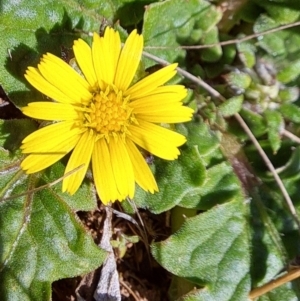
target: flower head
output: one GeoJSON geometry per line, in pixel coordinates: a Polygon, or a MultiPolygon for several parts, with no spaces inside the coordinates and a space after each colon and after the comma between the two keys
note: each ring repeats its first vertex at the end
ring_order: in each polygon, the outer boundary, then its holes
{"type": "Polygon", "coordinates": [[[145,190],[154,193],[158,188],[153,175],[140,151],[142,149],[166,160],[176,159],[179,154],[178,147],[186,141],[185,137],[159,125],[163,123],[175,123],[189,121],[194,110],[182,105],[182,101],[186,94],[186,89],[180,85],[163,85],[176,74],[176,64],[169,65],[131,85],[140,61],[143,47],[143,37],[134,30],[129,36],[122,49],[119,33],[108,27],[103,37],[94,33],[92,47],[80,39],[75,41],[73,47],[77,64],[81,71],[81,75],[61,59],[49,53],[43,56],[37,68],[29,67],[24,75],[31,85],[53,100],[30,103],[22,109],[23,113],[33,118],[53,121],[53,123],[32,133],[24,139],[21,146],[23,153],[30,154],[21,162],[21,167],[28,173],[33,173],[44,169],[56,162],[68,153],[73,151],[65,169],[65,174],[81,166],[83,167],[63,179],[63,190],[73,195],[81,184],[91,161],[92,170],[96,189],[102,202],[106,204],[118,200],[123,200],[127,197],[133,198],[136,183],[145,190]]]}

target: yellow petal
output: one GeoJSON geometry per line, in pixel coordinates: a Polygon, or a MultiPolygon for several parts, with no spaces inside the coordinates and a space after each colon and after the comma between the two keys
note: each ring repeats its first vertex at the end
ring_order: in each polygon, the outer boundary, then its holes
{"type": "Polygon", "coordinates": [[[136,30],[133,30],[127,39],[123,48],[120,55],[117,68],[114,82],[118,89],[125,91],[129,86],[135,74],[137,69],[140,62],[143,46],[143,37],[138,34],[136,30]]]}
{"type": "Polygon", "coordinates": [[[157,95],[161,94],[174,93],[178,95],[181,95],[177,97],[182,97],[182,99],[186,97],[187,93],[187,89],[182,85],[164,85],[166,86],[162,86],[158,87],[149,94],[147,95],[157,95]]]}
{"type": "Polygon", "coordinates": [[[48,167],[58,161],[63,157],[66,155],[64,154],[52,154],[47,153],[43,154],[31,154],[24,159],[21,164],[21,168],[28,174],[34,173],[42,170],[48,167]]]}
{"type": "Polygon", "coordinates": [[[117,65],[121,49],[121,43],[119,33],[115,31],[111,28],[107,27],[105,31],[104,37],[99,37],[98,33],[94,33],[93,39],[92,52],[94,68],[101,89],[104,90],[103,81],[106,85],[109,84],[113,84],[114,79],[117,65]]]}
{"type": "Polygon", "coordinates": [[[171,106],[158,106],[155,108],[149,109],[149,111],[145,110],[144,108],[139,110],[138,109],[134,110],[134,111],[136,118],[146,121],[156,123],[177,123],[189,121],[191,120],[194,110],[188,107],[185,107],[181,105],[173,105],[171,106]]]}
{"type": "Polygon", "coordinates": [[[92,56],[92,52],[91,48],[86,42],[81,39],[77,39],[79,40],[74,41],[73,50],[78,64],[85,77],[89,83],[91,87],[94,87],[97,81],[97,79],[94,68],[92,56]]]}
{"type": "Polygon", "coordinates": [[[182,135],[162,127],[142,120],[138,120],[138,125],[136,126],[132,125],[128,128],[131,134],[128,138],[129,138],[134,142],[151,153],[161,158],[168,160],[173,160],[177,158],[180,153],[178,147],[186,142],[186,138],[182,135]]]}
{"type": "Polygon", "coordinates": [[[141,97],[145,96],[153,91],[158,87],[164,84],[173,77],[175,76],[176,72],[177,63],[175,63],[161,69],[146,77],[135,84],[126,91],[125,96],[129,96],[129,94],[132,101],[141,97]]]}
{"type": "Polygon", "coordinates": [[[122,198],[118,191],[116,181],[112,169],[111,159],[106,140],[104,139],[99,139],[95,144],[94,150],[92,154],[92,165],[94,180],[97,192],[101,201],[106,205],[111,202],[113,202],[122,198]]]}
{"type": "Polygon", "coordinates": [[[187,90],[183,86],[179,85],[175,85],[173,86],[165,86],[159,87],[153,91],[153,93],[147,95],[131,102],[130,105],[134,108],[143,108],[147,110],[151,110],[153,108],[157,106],[166,106],[174,104],[178,104],[180,102],[185,98],[187,94],[187,90]],[[165,89],[163,88],[168,88],[167,87],[170,89],[165,89]]]}
{"type": "Polygon", "coordinates": [[[153,175],[146,161],[139,151],[135,145],[131,140],[127,139],[126,143],[126,147],[128,151],[129,156],[132,163],[134,172],[135,180],[140,187],[146,191],[153,193],[158,190],[157,184],[153,175]]]}
{"type": "Polygon", "coordinates": [[[95,141],[95,136],[92,131],[86,131],[81,137],[74,149],[66,167],[65,174],[75,169],[80,166],[82,167],[78,170],[65,178],[64,177],[62,190],[68,192],[72,195],[77,191],[83,180],[88,169],[92,154],[95,141]]]}
{"type": "Polygon", "coordinates": [[[82,77],[70,66],[62,60],[49,53],[44,55],[38,67],[39,70],[46,80],[56,87],[70,98],[76,103],[82,103],[83,101],[87,101],[92,98],[92,94],[89,92],[90,86],[86,80],[82,77]]]}
{"type": "Polygon", "coordinates": [[[60,122],[47,126],[36,131],[31,134],[25,138],[22,142],[23,143],[21,147],[23,153],[48,153],[49,155],[54,154],[62,154],[64,155],[74,148],[78,140],[82,130],[78,128],[73,126],[73,122],[60,122]]]}
{"type": "Polygon", "coordinates": [[[78,118],[78,114],[73,105],[64,103],[46,102],[34,102],[30,103],[21,109],[24,114],[30,117],[38,119],[49,120],[73,120],[77,118],[78,118]]]}
{"type": "Polygon", "coordinates": [[[59,102],[64,103],[74,103],[74,100],[62,92],[57,88],[55,86],[51,84],[43,77],[38,69],[32,67],[28,67],[26,71],[25,77],[30,84],[38,90],[47,96],[59,102]]]}
{"type": "Polygon", "coordinates": [[[134,194],[135,187],[135,183],[133,169],[127,150],[122,139],[117,139],[111,138],[108,144],[111,160],[112,169],[117,186],[119,192],[122,198],[118,201],[124,200],[127,197],[133,198],[134,194]]]}

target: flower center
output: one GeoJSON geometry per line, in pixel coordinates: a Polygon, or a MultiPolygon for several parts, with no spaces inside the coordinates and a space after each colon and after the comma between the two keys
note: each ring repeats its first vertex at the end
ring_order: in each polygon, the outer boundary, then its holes
{"type": "Polygon", "coordinates": [[[132,113],[132,109],[129,104],[129,100],[130,96],[123,97],[123,91],[119,90],[114,86],[108,86],[105,91],[100,91],[94,94],[94,96],[90,103],[86,108],[84,115],[84,126],[93,129],[95,133],[99,135],[99,138],[105,137],[108,141],[111,136],[115,137],[120,136],[124,139],[128,131],[128,126],[133,123],[136,123],[136,119],[132,113]]]}

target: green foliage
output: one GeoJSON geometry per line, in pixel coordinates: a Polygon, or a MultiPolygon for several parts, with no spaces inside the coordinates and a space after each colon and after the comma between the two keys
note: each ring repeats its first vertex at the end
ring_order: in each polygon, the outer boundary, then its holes
{"type": "Polygon", "coordinates": [[[256,49],[253,43],[246,41],[248,42],[244,42],[237,44],[237,48],[239,52],[239,57],[240,59],[246,67],[251,68],[255,65],[256,60],[255,53],[256,49]]]}
{"type": "Polygon", "coordinates": [[[239,112],[242,107],[243,99],[244,101],[243,96],[237,96],[229,99],[225,102],[220,105],[219,108],[220,113],[225,117],[229,117],[239,112]]]}
{"type": "Polygon", "coordinates": [[[43,173],[27,176],[19,169],[20,157],[19,151],[14,155],[2,146],[6,140],[9,146],[14,148],[14,143],[19,142],[32,127],[32,123],[27,120],[11,121],[1,122],[0,127],[1,136],[0,159],[1,164],[0,201],[0,230],[1,261],[0,294],[4,300],[50,300],[51,294],[51,282],[66,277],[70,277],[89,272],[101,265],[106,255],[104,251],[100,250],[87,233],[74,214],[74,210],[90,210],[95,208],[95,197],[86,183],[78,195],[73,198],[61,192],[61,187],[47,187],[37,191],[32,191],[37,187],[50,184],[63,175],[64,167],[60,162],[43,173]],[[13,144],[9,142],[12,136],[17,128],[18,134],[13,144]]]}
{"type": "MultiPolygon", "coordinates": [[[[21,107],[32,101],[44,99],[43,95],[31,88],[24,78],[26,68],[37,64],[44,53],[50,52],[67,60],[73,58],[72,49],[73,41],[80,37],[90,43],[89,33],[102,30],[102,20],[118,29],[123,39],[135,27],[144,35],[146,51],[170,62],[179,62],[180,67],[201,78],[227,99],[223,102],[211,96],[208,92],[185,79],[184,83],[191,89],[186,102],[198,110],[190,123],[176,125],[176,130],[186,136],[188,142],[180,148],[181,154],[177,161],[165,161],[155,158],[151,165],[160,191],[152,195],[138,188],[134,200],[138,208],[146,208],[156,215],[170,210],[172,234],[163,241],[152,243],[151,250],[158,263],[173,275],[169,300],[186,301],[237,301],[246,300],[251,288],[263,285],[275,278],[300,251],[300,241],[297,226],[275,182],[248,138],[234,119],[234,114],[240,114],[262,146],[276,168],[299,214],[300,172],[300,149],[297,143],[284,137],[284,130],[290,130],[295,136],[300,134],[299,83],[300,34],[297,27],[266,34],[261,32],[300,20],[300,4],[296,1],[267,0],[231,1],[230,10],[220,5],[221,1],[195,0],[175,0],[157,1],[153,0],[53,1],[4,1],[0,3],[0,28],[1,32],[0,61],[1,85],[16,106],[21,107]],[[258,38],[225,46],[217,45],[222,41],[244,38],[254,31],[258,38]],[[186,50],[179,46],[208,46],[200,49],[186,50]],[[234,137],[234,143],[228,142],[228,136],[234,137]]],[[[94,210],[98,204],[89,175],[74,197],[61,192],[61,181],[54,182],[64,175],[65,159],[41,172],[27,177],[18,167],[23,157],[19,149],[22,139],[39,126],[37,122],[29,119],[0,121],[0,300],[51,300],[51,284],[55,280],[84,274],[100,267],[106,255],[85,231],[75,212],[94,210]]],[[[261,301],[296,300],[300,298],[299,281],[294,281],[272,291],[257,299],[261,301]]],[[[113,242],[125,255],[128,236],[124,240],[113,242]]],[[[144,59],[144,68],[157,64],[149,59],[144,59]]]]}
{"type": "Polygon", "coordinates": [[[290,301],[298,300],[299,298],[299,292],[297,292],[297,287],[299,287],[299,282],[298,280],[291,283],[289,283],[282,286],[273,290],[269,293],[259,298],[258,297],[258,301],[279,301],[283,300],[290,301]]]}
{"type": "Polygon", "coordinates": [[[218,206],[207,212],[191,218],[187,219],[178,232],[177,232],[164,242],[152,244],[152,253],[158,262],[164,266],[172,273],[190,280],[195,284],[201,286],[205,286],[205,289],[197,292],[193,292],[179,300],[246,300],[250,285],[250,278],[248,272],[250,264],[249,242],[248,238],[247,219],[247,205],[240,200],[233,200],[227,204],[218,206]],[[239,257],[239,263],[235,260],[239,257]]]}
{"type": "Polygon", "coordinates": [[[294,61],[293,62],[278,73],[278,78],[281,82],[286,83],[288,83],[292,81],[298,77],[300,73],[300,59],[294,61]]]}
{"type": "Polygon", "coordinates": [[[300,123],[300,109],[297,105],[288,103],[290,104],[284,104],[280,107],[280,111],[283,115],[286,118],[291,121],[296,123],[300,123]]]}
{"type": "MultiPolygon", "coordinates": [[[[215,13],[215,9],[207,1],[195,0],[188,1],[183,6],[181,0],[176,0],[174,1],[166,1],[154,3],[155,4],[149,6],[145,12],[144,18],[143,31],[145,42],[146,50],[155,55],[170,62],[176,61],[180,63],[184,60],[185,54],[185,50],[175,49],[181,45],[188,45],[191,43],[195,43],[195,34],[200,39],[202,36],[207,34],[207,40],[209,37],[208,32],[212,30],[219,19],[220,15],[215,13]],[[151,46],[168,47],[168,50],[160,49],[147,50],[147,46],[151,46]],[[211,19],[204,19],[206,23],[198,21],[203,19],[203,16],[209,12],[211,19]],[[166,23],[166,16],[168,16],[168,20],[166,23]],[[199,30],[203,31],[203,35],[199,30]],[[176,15],[176,18],[171,17],[176,15]]],[[[146,66],[153,65],[153,61],[147,61],[146,66]]],[[[214,50],[213,55],[218,55],[214,50]]]]}
{"type": "Polygon", "coordinates": [[[268,136],[271,148],[272,148],[274,152],[275,154],[280,147],[281,143],[280,132],[281,134],[281,129],[284,128],[284,123],[282,115],[278,112],[276,111],[266,110],[265,113],[268,129],[268,136]]]}

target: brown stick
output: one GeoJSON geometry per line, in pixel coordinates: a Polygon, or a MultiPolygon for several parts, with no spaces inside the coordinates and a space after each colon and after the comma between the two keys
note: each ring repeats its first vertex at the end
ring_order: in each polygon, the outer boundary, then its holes
{"type": "Polygon", "coordinates": [[[278,278],[273,280],[266,284],[258,288],[253,289],[250,293],[249,296],[250,299],[254,299],[269,292],[274,289],[282,285],[295,279],[300,277],[300,268],[295,268],[297,269],[293,269],[286,274],[278,278]]]}

